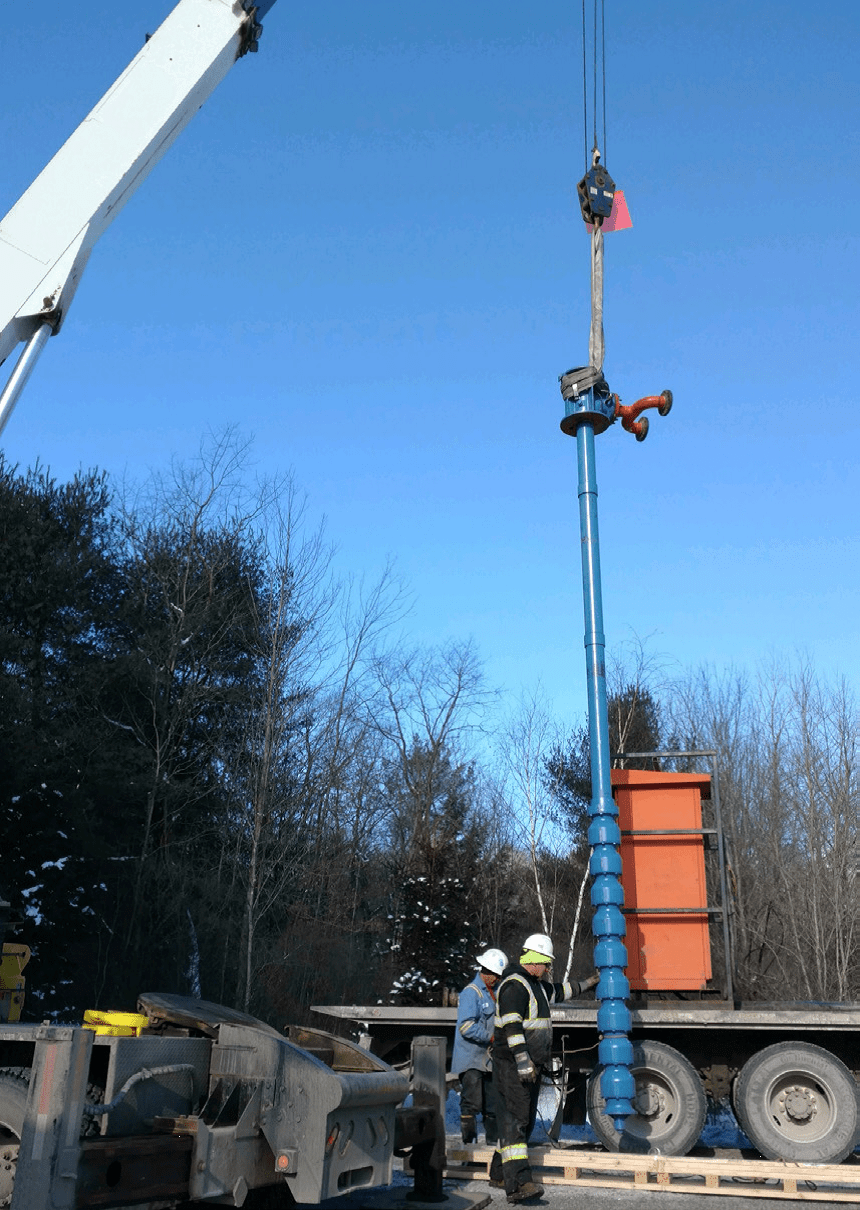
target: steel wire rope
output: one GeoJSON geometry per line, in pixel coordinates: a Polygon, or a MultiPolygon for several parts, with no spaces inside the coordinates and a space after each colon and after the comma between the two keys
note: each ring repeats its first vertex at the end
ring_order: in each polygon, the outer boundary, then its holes
{"type": "Polygon", "coordinates": [[[582,0],[582,62],[583,84],[583,109],[584,165],[586,173],[589,167],[588,134],[587,70],[587,46],[586,23],[586,0],[582,0]]]}
{"type": "Polygon", "coordinates": [[[605,163],[607,154],[606,113],[606,75],[605,52],[605,0],[600,0],[601,55],[602,114],[603,157],[605,163]]]}
{"type": "Polygon", "coordinates": [[[592,57],[593,61],[592,68],[593,108],[592,116],[593,120],[593,147],[597,148],[597,80],[598,76],[597,63],[597,46],[598,42],[597,33],[597,14],[598,0],[594,0],[593,9],[592,42],[592,57]]]}
{"type": "Polygon", "coordinates": [[[607,136],[606,111],[605,4],[605,0],[593,0],[593,5],[590,31],[587,13],[586,0],[582,0],[582,51],[584,156],[586,172],[592,165],[593,151],[600,148],[602,157],[605,163],[607,136]],[[591,87],[591,117],[592,153],[589,152],[589,83],[591,87]],[[591,36],[591,77],[589,80],[588,57],[589,32],[591,36]],[[598,130],[600,126],[602,139],[598,144],[598,130]]]}

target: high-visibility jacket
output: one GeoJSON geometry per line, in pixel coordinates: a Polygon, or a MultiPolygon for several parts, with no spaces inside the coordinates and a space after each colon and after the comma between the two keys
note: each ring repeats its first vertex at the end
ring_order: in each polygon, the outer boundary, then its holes
{"type": "Polygon", "coordinates": [[[451,1071],[457,1074],[469,1069],[488,1071],[490,1067],[489,1056],[489,1046],[493,1037],[495,1005],[495,999],[478,972],[473,980],[459,995],[457,1023],[452,1056],[451,1071]]]}
{"type": "Polygon", "coordinates": [[[546,1065],[549,1061],[552,1044],[552,1028],[550,1005],[571,999],[586,989],[585,982],[550,983],[530,974],[520,964],[513,964],[506,972],[496,991],[495,1032],[493,1046],[494,1058],[516,1060],[518,1054],[526,1054],[536,1066],[546,1065]]]}

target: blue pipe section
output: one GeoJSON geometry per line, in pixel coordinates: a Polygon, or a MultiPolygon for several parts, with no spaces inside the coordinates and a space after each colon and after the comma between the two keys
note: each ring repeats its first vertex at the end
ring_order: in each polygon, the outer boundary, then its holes
{"type": "MultiPolygon", "coordinates": [[[[626,976],[627,952],[623,940],[627,929],[622,911],[624,896],[621,881],[620,831],[617,820],[618,810],[611,791],[603,618],[595,461],[595,422],[605,428],[603,401],[587,390],[579,399],[574,422],[577,442],[580,524],[592,796],[589,808],[588,842],[591,848],[590,871],[592,876],[591,903],[594,910],[591,930],[596,940],[594,959],[600,978],[595,994],[600,1004],[596,1025],[601,1036],[597,1055],[603,1067],[601,1085],[606,1111],[619,1133],[623,1132],[626,1118],[634,1113],[635,1082],[630,1069],[634,1054],[629,1037],[631,1018],[626,1003],[630,990],[626,976]]],[[[569,410],[566,420],[570,432],[572,417],[569,410]]]]}

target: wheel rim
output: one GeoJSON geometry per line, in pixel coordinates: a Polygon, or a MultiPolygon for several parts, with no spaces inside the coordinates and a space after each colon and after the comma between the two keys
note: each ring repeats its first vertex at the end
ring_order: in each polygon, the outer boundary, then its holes
{"type": "Polygon", "coordinates": [[[0,1208],[10,1205],[13,1190],[15,1173],[19,1149],[17,1137],[5,1128],[0,1125],[0,1208]]]}
{"type": "Polygon", "coordinates": [[[779,1074],[768,1085],[765,1096],[765,1108],[770,1120],[782,1136],[794,1142],[815,1142],[825,1137],[835,1124],[837,1108],[837,1098],[834,1092],[828,1085],[809,1073],[801,1070],[790,1070],[779,1074]]]}
{"type": "Polygon", "coordinates": [[[636,1090],[633,1102],[636,1113],[625,1121],[625,1134],[647,1141],[652,1149],[659,1146],[661,1139],[673,1133],[681,1105],[679,1090],[666,1074],[652,1069],[634,1071],[636,1090]]]}

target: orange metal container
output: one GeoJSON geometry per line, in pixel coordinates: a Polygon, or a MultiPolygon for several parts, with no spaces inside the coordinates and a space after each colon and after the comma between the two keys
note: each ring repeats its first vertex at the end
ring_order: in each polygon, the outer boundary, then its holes
{"type": "Polygon", "coordinates": [[[704,774],[624,770],[611,771],[613,793],[618,805],[627,931],[628,977],[632,991],[704,990],[712,974],[708,923],[701,798],[710,794],[710,777],[704,774]]]}

